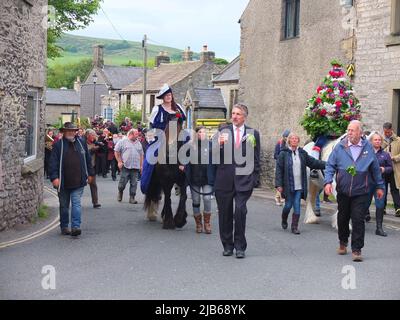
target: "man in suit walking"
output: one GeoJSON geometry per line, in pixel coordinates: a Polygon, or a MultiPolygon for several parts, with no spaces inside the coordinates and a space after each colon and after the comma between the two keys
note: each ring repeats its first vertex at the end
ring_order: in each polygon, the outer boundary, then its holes
{"type": "Polygon", "coordinates": [[[232,110],[232,124],[220,131],[218,137],[218,144],[220,161],[217,165],[214,189],[219,212],[219,228],[221,241],[224,249],[223,256],[232,256],[235,248],[237,258],[244,258],[247,245],[245,234],[247,207],[247,201],[251,196],[253,189],[257,183],[260,171],[260,139],[259,132],[245,125],[248,114],[248,108],[242,104],[236,104],[232,110]]]}

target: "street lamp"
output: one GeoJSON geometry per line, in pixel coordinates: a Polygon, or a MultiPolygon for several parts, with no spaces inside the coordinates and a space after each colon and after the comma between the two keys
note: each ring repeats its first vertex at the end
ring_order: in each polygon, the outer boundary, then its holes
{"type": "Polygon", "coordinates": [[[95,111],[96,95],[95,97],[96,89],[96,84],[98,79],[97,76],[96,72],[94,72],[93,77],[94,90],[92,91],[94,92],[93,97],[93,121],[95,117],[95,111]]]}

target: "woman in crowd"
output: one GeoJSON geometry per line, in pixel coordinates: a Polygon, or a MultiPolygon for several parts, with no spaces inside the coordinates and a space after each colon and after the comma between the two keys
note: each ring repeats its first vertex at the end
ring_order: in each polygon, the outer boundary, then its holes
{"type": "Polygon", "coordinates": [[[300,211],[301,199],[307,200],[307,172],[306,167],[313,169],[325,169],[325,162],[316,159],[309,155],[303,149],[299,147],[300,139],[298,135],[294,133],[290,133],[288,137],[288,148],[283,149],[279,154],[276,167],[276,179],[275,183],[276,189],[285,197],[285,205],[282,212],[282,228],[287,229],[288,225],[287,220],[289,214],[293,206],[294,211],[292,217],[291,231],[295,234],[300,234],[298,227],[300,216],[300,211]]]}

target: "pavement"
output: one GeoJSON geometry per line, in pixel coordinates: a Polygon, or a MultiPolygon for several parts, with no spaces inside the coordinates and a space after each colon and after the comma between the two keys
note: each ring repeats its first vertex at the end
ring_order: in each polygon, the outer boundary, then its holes
{"type": "MultiPolygon", "coordinates": [[[[248,244],[245,260],[222,256],[222,247],[219,240],[217,215],[213,214],[212,223],[213,231],[212,235],[196,234],[194,220],[191,216],[190,198],[187,203],[188,223],[184,228],[175,230],[163,230],[160,222],[146,222],[143,207],[143,196],[138,194],[139,205],[129,204],[126,189],[122,203],[116,202],[117,184],[110,179],[98,178],[101,209],[92,209],[89,189],[85,188],[83,200],[82,235],[77,239],[67,236],[61,236],[57,227],[33,239],[0,249],[0,299],[167,299],[175,300],[198,299],[223,299],[400,299],[400,260],[398,245],[400,238],[400,229],[395,225],[386,225],[387,238],[376,236],[374,223],[367,223],[365,245],[363,251],[364,263],[352,263],[351,255],[341,256],[336,255],[337,233],[329,224],[334,205],[324,205],[320,225],[300,225],[301,235],[296,236],[280,228],[281,207],[275,206],[272,192],[257,189],[249,202],[246,233],[248,244]]],[[[49,194],[48,202],[51,210],[57,212],[57,199],[49,194]]],[[[173,209],[177,207],[177,197],[173,196],[173,209]]]]}

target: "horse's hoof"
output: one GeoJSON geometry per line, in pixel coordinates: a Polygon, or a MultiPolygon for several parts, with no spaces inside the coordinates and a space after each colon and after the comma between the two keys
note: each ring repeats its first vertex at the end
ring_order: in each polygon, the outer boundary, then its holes
{"type": "Polygon", "coordinates": [[[168,230],[174,230],[175,228],[175,224],[173,222],[169,222],[169,223],[164,221],[163,225],[163,229],[168,230]]]}

